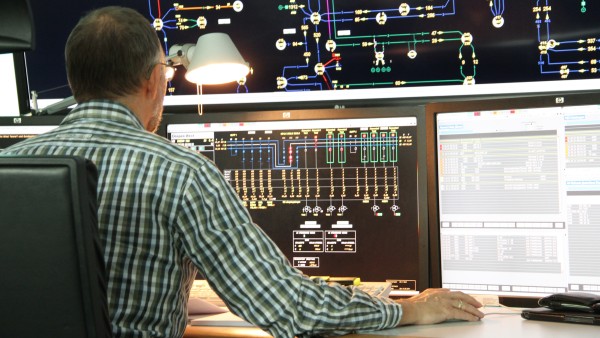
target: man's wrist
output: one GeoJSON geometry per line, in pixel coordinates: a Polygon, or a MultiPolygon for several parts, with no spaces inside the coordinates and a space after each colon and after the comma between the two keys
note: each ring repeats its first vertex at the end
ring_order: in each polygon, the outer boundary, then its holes
{"type": "Polygon", "coordinates": [[[402,316],[398,326],[413,324],[415,323],[418,316],[417,311],[418,313],[418,306],[417,306],[411,302],[407,301],[402,301],[400,303],[402,307],[402,316]]]}

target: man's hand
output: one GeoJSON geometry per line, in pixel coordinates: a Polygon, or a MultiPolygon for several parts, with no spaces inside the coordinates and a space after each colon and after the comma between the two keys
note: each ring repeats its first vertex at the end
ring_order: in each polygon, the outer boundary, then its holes
{"type": "Polygon", "coordinates": [[[472,297],[461,292],[444,289],[428,289],[413,297],[397,301],[402,304],[403,314],[399,325],[416,324],[433,324],[455,319],[469,321],[477,321],[484,317],[484,314],[478,310],[482,305],[472,297]]]}

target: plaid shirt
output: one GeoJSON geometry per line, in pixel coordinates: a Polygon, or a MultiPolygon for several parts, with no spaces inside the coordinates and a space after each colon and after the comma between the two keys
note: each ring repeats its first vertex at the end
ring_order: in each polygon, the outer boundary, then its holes
{"type": "Polygon", "coordinates": [[[98,100],[80,104],[64,120],[60,127],[46,134],[24,141],[5,149],[4,154],[31,155],[35,154],[78,155],[92,160],[98,168],[99,229],[108,271],[108,288],[109,308],[115,337],[182,337],[186,326],[186,305],[191,285],[198,268],[232,311],[277,337],[283,337],[344,334],[358,330],[372,330],[393,327],[398,324],[402,313],[400,305],[388,299],[375,299],[358,290],[311,281],[291,266],[273,242],[252,221],[246,209],[241,205],[238,197],[211,161],[192,151],[146,131],[133,113],[119,103],[98,100]]]}

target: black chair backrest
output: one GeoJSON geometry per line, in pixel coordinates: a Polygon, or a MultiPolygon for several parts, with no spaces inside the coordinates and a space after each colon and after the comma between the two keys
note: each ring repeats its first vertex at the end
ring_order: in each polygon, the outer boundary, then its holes
{"type": "Polygon", "coordinates": [[[32,11],[28,0],[4,0],[0,2],[0,53],[11,53],[16,52],[29,51],[33,49],[35,45],[35,32],[32,11]]]}
{"type": "Polygon", "coordinates": [[[20,157],[0,157],[0,322],[0,337],[111,337],[111,332],[107,306],[105,269],[102,251],[98,241],[96,184],[98,178],[96,168],[91,162],[79,157],[32,156],[20,157]]]}

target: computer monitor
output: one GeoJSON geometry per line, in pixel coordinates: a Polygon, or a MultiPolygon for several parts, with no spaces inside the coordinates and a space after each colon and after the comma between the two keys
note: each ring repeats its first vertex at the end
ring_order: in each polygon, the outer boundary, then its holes
{"type": "Polygon", "coordinates": [[[226,113],[165,115],[159,132],[175,143],[189,148],[212,159],[235,190],[255,221],[278,246],[294,266],[310,276],[358,277],[363,281],[391,281],[395,289],[392,294],[412,294],[429,286],[428,266],[425,162],[423,106],[368,109],[336,109],[226,113]]]}
{"type": "Polygon", "coordinates": [[[535,307],[539,298],[550,294],[571,291],[580,291],[600,294],[600,220],[597,215],[600,207],[600,100],[597,93],[586,94],[431,104],[426,107],[428,130],[428,150],[429,212],[433,285],[479,294],[492,294],[509,304],[535,307]]]}
{"type": "Polygon", "coordinates": [[[34,117],[30,116],[6,117],[0,117],[0,150],[19,142],[39,134],[47,132],[57,127],[65,117],[56,115],[57,116],[38,116],[34,117]]]}
{"type": "Polygon", "coordinates": [[[2,108],[0,108],[0,116],[16,116],[20,115],[18,91],[16,80],[16,75],[13,57],[13,54],[0,54],[0,99],[3,103],[2,108]]]}
{"type": "Polygon", "coordinates": [[[0,109],[0,116],[20,116],[18,115],[29,113],[30,108],[24,57],[23,52],[19,53],[10,53],[0,54],[0,102],[2,102],[2,106],[0,109]]]}

